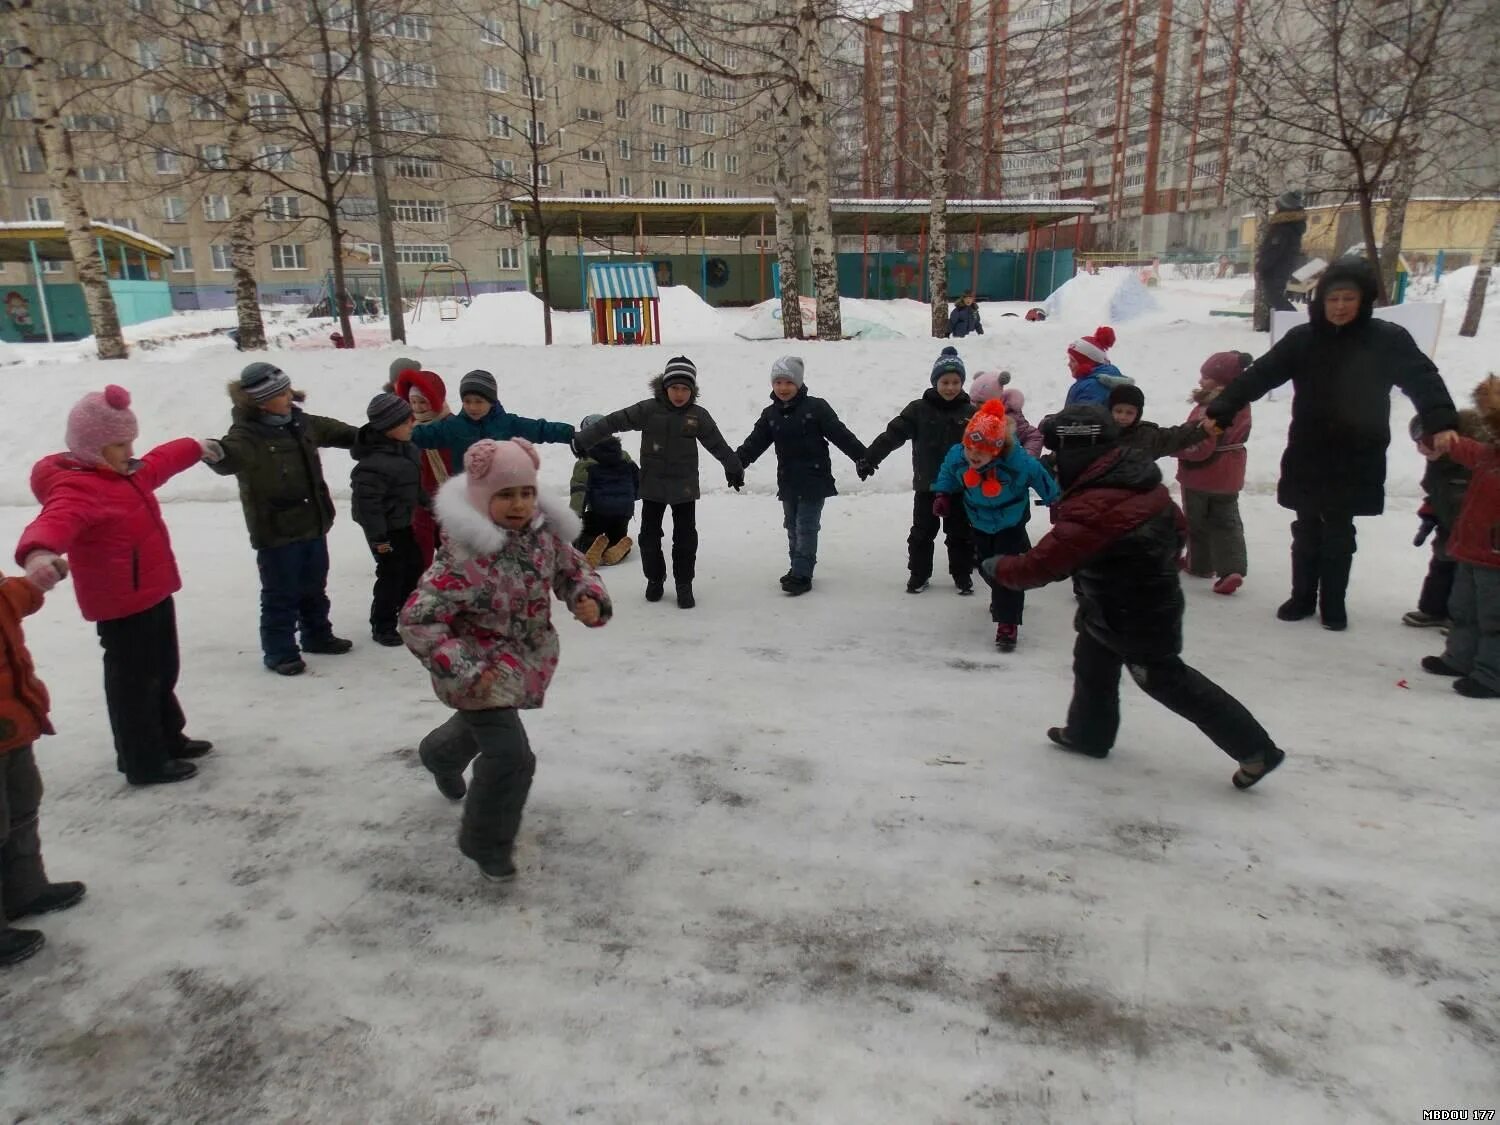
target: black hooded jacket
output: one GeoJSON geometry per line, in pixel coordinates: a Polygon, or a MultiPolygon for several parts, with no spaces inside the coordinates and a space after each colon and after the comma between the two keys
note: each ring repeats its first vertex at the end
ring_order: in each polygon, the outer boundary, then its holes
{"type": "Polygon", "coordinates": [[[866,456],[865,446],[852,434],[825,400],[810,396],[803,385],[792,399],[783,402],[774,395],[736,454],[744,465],[749,466],[774,443],[777,459],[778,499],[821,499],[836,495],[829,448],[830,441],[854,462],[866,456]]]}
{"type": "Polygon", "coordinates": [[[882,434],[869,444],[867,458],[871,465],[878,466],[890,453],[907,441],[912,442],[913,488],[916,492],[930,491],[945,457],[954,445],[962,441],[965,426],[977,409],[964,391],[951,400],[944,400],[934,386],[907,405],[882,434]]]}
{"type": "Polygon", "coordinates": [[[660,375],[649,381],[652,397],[610,414],[577,435],[578,446],[587,452],[600,440],[620,431],[639,430],[642,434],[640,452],[640,496],[643,501],[673,504],[695,501],[699,498],[698,443],[721,463],[728,478],[742,477],[743,468],[709,413],[697,403],[698,392],[695,385],[688,404],[676,408],[667,397],[660,375]]]}
{"type": "Polygon", "coordinates": [[[1362,263],[1336,263],[1322,275],[1311,306],[1309,323],[1295,326],[1219,395],[1207,408],[1207,415],[1225,429],[1242,408],[1290,380],[1294,388],[1291,420],[1278,489],[1278,501],[1285,509],[1375,516],[1383,511],[1392,387],[1399,387],[1415,405],[1426,435],[1455,428],[1458,413],[1437,369],[1402,326],[1373,318],[1376,279],[1362,263]],[[1324,299],[1333,285],[1353,281],[1361,291],[1358,318],[1343,327],[1331,325],[1324,314],[1324,299]]]}

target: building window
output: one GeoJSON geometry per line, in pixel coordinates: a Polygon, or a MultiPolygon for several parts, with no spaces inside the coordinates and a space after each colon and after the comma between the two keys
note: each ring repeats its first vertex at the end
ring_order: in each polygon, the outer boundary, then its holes
{"type": "Polygon", "coordinates": [[[603,116],[599,110],[586,107],[579,107],[577,111],[577,119],[592,122],[602,122],[603,116]]]}
{"type": "Polygon", "coordinates": [[[230,208],[228,197],[224,195],[205,195],[202,201],[202,206],[205,220],[213,222],[224,222],[230,220],[230,208]]]}
{"type": "Polygon", "coordinates": [[[30,92],[19,92],[11,95],[7,100],[7,113],[10,118],[16,120],[31,120],[34,116],[34,107],[30,92]]]}
{"type": "Polygon", "coordinates": [[[598,68],[581,64],[575,64],[573,68],[574,78],[593,83],[602,83],[602,75],[598,68]]]}
{"type": "Polygon", "coordinates": [[[657,125],[664,125],[666,118],[666,107],[658,103],[653,103],[650,107],[649,114],[651,123],[657,125]]]}
{"type": "Polygon", "coordinates": [[[197,149],[199,166],[206,170],[228,170],[229,164],[226,145],[209,144],[207,145],[199,145],[197,149]]]}
{"type": "Polygon", "coordinates": [[[152,71],[160,69],[164,64],[164,59],[160,43],[154,40],[144,40],[137,43],[136,56],[138,64],[143,70],[152,71]]]}
{"type": "Polygon", "coordinates": [[[380,111],[382,125],[388,132],[432,135],[438,131],[439,123],[438,115],[429,111],[399,107],[380,111]]]}
{"type": "Polygon", "coordinates": [[[511,125],[508,115],[490,112],[488,116],[488,133],[491,138],[507,139],[511,138],[511,125]]]}
{"type": "Polygon", "coordinates": [[[692,149],[688,146],[679,146],[677,150],[677,161],[679,165],[686,166],[691,166],[693,163],[693,154],[692,149]]]}
{"type": "Polygon", "coordinates": [[[269,121],[287,118],[290,113],[290,106],[286,96],[274,93],[253,93],[248,96],[249,116],[252,120],[269,121]]]}
{"type": "Polygon", "coordinates": [[[505,45],[504,23],[497,19],[485,18],[480,21],[480,34],[481,42],[488,45],[505,45]]]}
{"type": "Polygon", "coordinates": [[[600,37],[598,26],[582,20],[574,20],[572,26],[573,36],[594,41],[598,41],[600,37]]]}
{"type": "Polygon", "coordinates": [[[519,250],[514,247],[501,247],[498,254],[498,267],[501,271],[516,272],[520,271],[520,257],[519,250]]]}
{"type": "Polygon", "coordinates": [[[216,66],[219,61],[219,46],[215,44],[189,40],[183,42],[183,61],[186,66],[198,68],[208,68],[216,66]]]}
{"type": "Polygon", "coordinates": [[[508,180],[514,178],[514,160],[508,158],[492,159],[492,168],[493,174],[497,179],[508,180]]]}
{"type": "Polygon", "coordinates": [[[491,92],[502,93],[508,90],[508,77],[504,69],[491,65],[486,65],[484,69],[483,85],[485,90],[491,92]]]}
{"type": "Polygon", "coordinates": [[[616,80],[620,82],[626,82],[628,78],[628,71],[626,62],[622,59],[616,59],[614,68],[615,72],[616,80]]]}
{"type": "Polygon", "coordinates": [[[701,162],[702,167],[707,170],[716,170],[717,166],[717,162],[716,153],[711,150],[707,150],[702,153],[701,162]]]}
{"type": "Polygon", "coordinates": [[[658,163],[665,163],[668,159],[668,146],[663,142],[653,142],[651,148],[651,161],[658,163]]]}
{"type": "Polygon", "coordinates": [[[691,112],[685,109],[679,108],[675,112],[676,128],[683,130],[690,130],[692,126],[692,117],[691,112]]]}
{"type": "Polygon", "coordinates": [[[689,76],[686,72],[678,71],[674,73],[674,88],[680,92],[689,92],[690,88],[690,81],[689,76]]]}
{"type": "Polygon", "coordinates": [[[182,197],[163,197],[162,202],[162,211],[163,221],[167,223],[183,223],[187,221],[187,207],[185,201],[182,197]]]}
{"type": "Polygon", "coordinates": [[[37,222],[53,222],[55,217],[51,199],[47,196],[29,197],[26,202],[26,212],[28,221],[37,222]]]}
{"type": "MultiPolygon", "coordinates": [[[[438,164],[435,159],[422,156],[397,157],[393,162],[394,174],[399,177],[413,179],[432,179],[438,176],[438,164]]],[[[368,156],[364,160],[368,163],[368,156]]]]}
{"type": "Polygon", "coordinates": [[[216,121],[225,119],[225,112],[223,106],[210,97],[202,96],[193,96],[190,101],[190,119],[200,121],[216,121]]]}
{"type": "Polygon", "coordinates": [[[406,62],[377,58],[374,62],[376,76],[379,80],[395,86],[431,88],[437,85],[435,65],[428,63],[406,62]]]}
{"type": "Polygon", "coordinates": [[[693,186],[688,183],[679,182],[678,187],[678,197],[682,199],[693,199],[693,186]]]}
{"type": "Polygon", "coordinates": [[[592,148],[584,148],[579,151],[579,159],[584,162],[599,163],[604,163],[605,157],[602,149],[592,148]]]}
{"type": "Polygon", "coordinates": [[[278,57],[281,47],[280,43],[274,41],[250,40],[244,44],[244,52],[247,58],[257,64],[270,69],[280,68],[280,61],[278,57]]]}
{"type": "Polygon", "coordinates": [[[405,223],[442,223],[446,220],[445,202],[436,200],[399,199],[391,201],[396,220],[405,223]]]}
{"type": "Polygon", "coordinates": [[[64,261],[56,260],[46,259],[41,262],[42,274],[59,274],[63,272],[65,265],[64,261]]]}
{"type": "Polygon", "coordinates": [[[110,77],[106,62],[97,60],[63,60],[60,65],[60,71],[63,77],[78,79],[102,79],[110,77]]]}
{"type": "Polygon", "coordinates": [[[444,263],[449,262],[449,246],[445,244],[406,244],[396,243],[396,259],[399,264],[421,264],[444,263]]]}
{"type": "Polygon", "coordinates": [[[294,160],[292,148],[284,146],[260,146],[256,162],[257,167],[265,171],[291,171],[294,167],[294,160]]]}
{"type": "Polygon", "coordinates": [[[739,156],[734,154],[726,155],[725,164],[725,171],[731,174],[739,173],[739,156]]]}
{"type": "Polygon", "coordinates": [[[16,148],[18,168],[23,172],[30,173],[42,173],[46,170],[44,158],[39,146],[31,145],[21,145],[16,148]]]}
{"type": "Polygon", "coordinates": [[[159,149],[154,152],[154,169],[157,174],[175,174],[180,173],[181,169],[180,155],[174,151],[159,149]]]}
{"type": "Polygon", "coordinates": [[[243,7],[244,14],[251,15],[265,15],[272,14],[275,9],[275,0],[244,0],[243,7]]]}
{"type": "Polygon", "coordinates": [[[422,42],[428,42],[431,37],[429,17],[418,15],[403,15],[394,17],[384,29],[385,34],[398,39],[422,42]]]}
{"type": "Polygon", "coordinates": [[[172,272],[187,273],[193,272],[193,257],[191,247],[187,246],[177,246],[172,248],[174,251],[171,268],[172,272]]]}
{"type": "Polygon", "coordinates": [[[99,164],[81,166],[78,170],[80,179],[86,182],[127,182],[123,164],[115,163],[99,164]]]}
{"type": "Polygon", "coordinates": [[[379,213],[374,197],[345,196],[339,203],[337,210],[340,218],[351,221],[363,221],[375,219],[379,213]]]}
{"type": "Polygon", "coordinates": [[[629,115],[629,109],[628,100],[624,98],[618,98],[615,103],[615,115],[618,120],[627,120],[629,115]]]}
{"type": "Polygon", "coordinates": [[[628,160],[632,159],[632,142],[630,137],[621,137],[617,139],[617,151],[618,155],[621,160],[628,160]]]}
{"type": "Polygon", "coordinates": [[[530,100],[544,100],[546,96],[545,83],[542,77],[535,75],[528,75],[523,78],[522,89],[522,94],[530,100]]]}
{"type": "Polygon", "coordinates": [[[146,115],[149,123],[169,123],[171,119],[167,95],[149,95],[147,99],[147,108],[146,115]]]}
{"type": "Polygon", "coordinates": [[[700,127],[702,133],[711,136],[717,134],[717,118],[712,114],[705,114],[701,116],[700,127]]]}
{"type": "Polygon", "coordinates": [[[701,188],[701,197],[705,199],[712,199],[717,197],[717,191],[715,187],[711,185],[706,185],[701,188]]]}
{"type": "Polygon", "coordinates": [[[538,145],[546,145],[548,138],[548,129],[545,123],[539,120],[528,119],[523,123],[522,132],[528,142],[533,142],[538,145]]]}
{"type": "Polygon", "coordinates": [[[285,271],[292,270],[306,270],[305,246],[301,244],[272,244],[270,248],[272,269],[285,271]]]}
{"type": "Polygon", "coordinates": [[[265,214],[268,219],[275,221],[296,221],[301,219],[300,197],[296,195],[275,195],[266,197],[265,214]]]}
{"type": "Polygon", "coordinates": [[[328,53],[318,53],[311,56],[311,64],[313,72],[318,78],[336,78],[340,80],[356,80],[361,77],[357,63],[348,55],[336,51],[328,53]]]}
{"type": "Polygon", "coordinates": [[[668,182],[663,179],[653,179],[652,184],[652,195],[658,198],[666,198],[668,195],[668,182]]]}
{"type": "MultiPolygon", "coordinates": [[[[370,155],[344,151],[336,151],[330,154],[330,166],[335,173],[342,175],[369,175],[371,171],[370,155]]],[[[396,163],[398,170],[400,162],[396,163]]],[[[397,170],[396,175],[402,174],[397,170]]]]}
{"type": "Polygon", "coordinates": [[[630,177],[619,177],[617,181],[617,194],[627,197],[632,194],[632,187],[630,177]]]}
{"type": "Polygon", "coordinates": [[[533,165],[534,177],[534,186],[542,187],[550,186],[550,167],[546,164],[538,163],[533,165]]]}
{"type": "Polygon", "coordinates": [[[660,65],[650,65],[648,68],[648,82],[653,85],[658,86],[664,86],[664,68],[660,65]]]}
{"type": "Polygon", "coordinates": [[[231,248],[228,244],[217,244],[210,245],[211,257],[211,269],[216,272],[230,272],[233,268],[231,248]]]}
{"type": "Polygon", "coordinates": [[[584,188],[582,191],[582,198],[597,198],[601,199],[606,197],[607,193],[604,189],[590,188],[584,188]]]}

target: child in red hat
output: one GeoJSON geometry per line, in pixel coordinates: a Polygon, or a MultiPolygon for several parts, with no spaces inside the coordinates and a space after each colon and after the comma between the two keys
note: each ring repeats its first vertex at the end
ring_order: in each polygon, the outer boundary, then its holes
{"type": "MultiPolygon", "coordinates": [[[[445,383],[437,373],[411,366],[395,373],[394,392],[410,404],[417,425],[439,421],[450,416],[451,412],[447,404],[445,383]]],[[[454,468],[451,450],[443,448],[422,449],[419,462],[421,486],[424,494],[431,499],[453,474],[454,468]]],[[[413,519],[412,529],[421,552],[423,569],[431,565],[436,545],[437,525],[429,507],[418,508],[413,519]]]]}
{"type": "MultiPolygon", "coordinates": [[[[933,484],[935,516],[947,516],[955,494],[960,494],[974,544],[976,566],[985,559],[1025,553],[1031,547],[1025,526],[1030,516],[1031,492],[1035,492],[1043,504],[1051,504],[1060,493],[1054,478],[1016,441],[1015,428],[1001,399],[990,399],[966,424],[962,441],[948,452],[933,484]]],[[[995,584],[980,566],[980,574],[991,587],[990,615],[996,624],[995,646],[1002,652],[1015,651],[1024,607],[1024,593],[995,584]]]]}
{"type": "MultiPolygon", "coordinates": [[[[1188,528],[1187,573],[1199,578],[1217,578],[1213,589],[1216,594],[1231,595],[1241,586],[1248,571],[1248,557],[1237,499],[1245,480],[1247,458],[1246,445],[1252,428],[1251,407],[1241,408],[1227,428],[1178,453],[1178,474],[1188,528]]],[[[1208,406],[1254,359],[1247,353],[1231,351],[1212,354],[1200,367],[1200,383],[1191,396],[1195,405],[1187,420],[1189,426],[1203,424],[1208,406]]]]}

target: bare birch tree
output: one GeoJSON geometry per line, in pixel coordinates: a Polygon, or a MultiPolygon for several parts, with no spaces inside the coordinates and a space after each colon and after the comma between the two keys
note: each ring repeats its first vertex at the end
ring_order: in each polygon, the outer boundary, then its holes
{"type": "Polygon", "coordinates": [[[1481,321],[1493,265],[1500,260],[1500,213],[1498,213],[1489,233],[1468,298],[1465,315],[1460,328],[1460,335],[1467,337],[1476,337],[1481,321]]]}

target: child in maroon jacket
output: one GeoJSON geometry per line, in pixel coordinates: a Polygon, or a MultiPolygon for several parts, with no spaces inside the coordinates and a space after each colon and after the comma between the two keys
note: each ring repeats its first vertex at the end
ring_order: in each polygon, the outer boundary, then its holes
{"type": "Polygon", "coordinates": [[[48,591],[69,571],[60,556],[68,555],[79,607],[86,620],[96,622],[104,654],[106,700],[120,771],[136,786],[186,780],[198,772],[189,759],[203,756],[212,745],[184,736],[185,720],[175,695],[179,656],[173,595],[182,584],[155,490],[201,461],[204,446],[195,438],[180,438],[157,447],[138,460],[132,454],[139,429],[126,389],[115,385],[85,396],[69,413],[66,436],[68,451],[44,458],[33,467],[30,484],[43,509],[23,533],[15,555],[31,582],[48,591]]]}
{"type": "MultiPolygon", "coordinates": [[[[1446,545],[1448,555],[1458,563],[1449,604],[1451,627],[1443,656],[1423,658],[1422,667],[1432,674],[1455,677],[1453,690],[1472,699],[1500,699],[1500,445],[1457,436],[1435,450],[1470,469],[1472,474],[1457,521],[1446,545]]],[[[1473,391],[1473,400],[1491,435],[1500,435],[1500,376],[1491,375],[1473,391]]]]}
{"type": "Polygon", "coordinates": [[[1072,575],[1078,606],[1073,664],[1074,690],[1065,726],[1048,730],[1048,738],[1063,749],[1102,759],[1112,750],[1119,727],[1119,684],[1123,668],[1147,694],[1194,724],[1239,765],[1231,780],[1237,789],[1248,789],[1281,764],[1286,754],[1240,702],[1181,659],[1183,600],[1177,566],[1182,540],[1182,516],[1163,483],[1161,473],[1145,451],[1121,446],[1118,427],[1105,409],[1091,404],[1066,408],[1041,424],[1047,447],[1056,452],[1061,497],[1052,503],[1052,530],[1027,553],[984,560],[980,567],[999,584],[1015,589],[1036,588],[1072,575]]]}
{"type": "MultiPolygon", "coordinates": [[[[1213,592],[1230,596],[1241,586],[1248,571],[1248,557],[1237,499],[1245,480],[1247,458],[1246,445],[1251,429],[1251,408],[1247,406],[1240,410],[1226,430],[1178,453],[1178,476],[1188,527],[1187,573],[1197,578],[1217,578],[1213,592]]],[[[1187,419],[1188,425],[1202,425],[1209,403],[1250,364],[1254,357],[1242,352],[1221,352],[1210,356],[1200,368],[1200,384],[1193,394],[1194,408],[1187,419]]]]}

